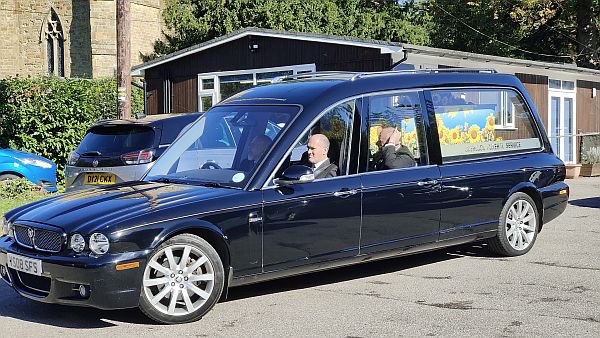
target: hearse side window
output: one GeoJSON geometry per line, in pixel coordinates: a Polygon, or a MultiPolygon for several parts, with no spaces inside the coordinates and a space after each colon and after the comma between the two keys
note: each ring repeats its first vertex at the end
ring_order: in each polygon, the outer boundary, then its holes
{"type": "MultiPolygon", "coordinates": [[[[322,134],[326,136],[330,143],[328,154],[330,162],[338,166],[338,176],[347,175],[349,158],[348,154],[351,141],[351,135],[353,119],[356,107],[356,100],[350,100],[336,106],[328,111],[313,125],[309,129],[300,139],[300,141],[295,145],[291,155],[291,164],[307,164],[307,141],[310,136],[316,134],[322,134]]],[[[280,168],[279,173],[284,172],[280,168]]]]}
{"type": "Polygon", "coordinates": [[[542,144],[534,125],[531,113],[520,96],[515,91],[506,89],[455,89],[453,90],[440,90],[432,91],[432,98],[435,112],[438,135],[440,143],[442,158],[444,162],[492,156],[502,154],[507,154],[540,149],[542,144]],[[511,121],[509,129],[506,121],[511,121]]]}
{"type": "Polygon", "coordinates": [[[369,98],[369,171],[384,170],[418,166],[427,164],[424,132],[419,94],[415,92],[407,92],[373,96],[369,98]]]}

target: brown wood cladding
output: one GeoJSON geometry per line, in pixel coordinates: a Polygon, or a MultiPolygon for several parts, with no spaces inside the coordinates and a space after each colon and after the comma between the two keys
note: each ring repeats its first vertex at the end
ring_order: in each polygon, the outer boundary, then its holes
{"type": "Polygon", "coordinates": [[[205,73],[286,66],[304,64],[315,64],[317,71],[335,70],[354,71],[378,71],[390,69],[392,60],[390,54],[381,54],[379,49],[289,39],[258,36],[248,36],[160,65],[146,70],[147,91],[157,98],[148,103],[148,114],[156,114],[163,113],[163,79],[170,79],[172,84],[172,112],[189,112],[197,110],[197,74],[205,73]],[[249,45],[258,45],[258,49],[251,51],[249,45]]]}
{"type": "Polygon", "coordinates": [[[537,132],[534,131],[533,126],[533,121],[529,119],[528,113],[527,117],[520,118],[521,114],[517,113],[515,116],[515,129],[497,129],[494,131],[495,137],[499,137],[505,140],[524,139],[533,138],[537,137],[537,132]]]}
{"type": "MultiPolygon", "coordinates": [[[[600,132],[600,82],[581,81],[581,80],[577,82],[576,105],[576,130],[577,134],[582,133],[595,133],[600,132]],[[593,88],[596,88],[597,93],[595,98],[592,98],[593,88]]],[[[577,136],[576,141],[576,159],[577,163],[581,163],[581,138],[577,136]]]]}
{"type": "Polygon", "coordinates": [[[577,111],[576,119],[577,118],[576,124],[577,132],[582,132],[586,133],[593,132],[600,132],[600,82],[577,81],[576,107],[577,111]],[[597,93],[595,98],[592,97],[593,88],[596,88],[597,93]]]}
{"type": "Polygon", "coordinates": [[[516,73],[515,75],[523,84],[536,107],[536,109],[546,129],[548,125],[548,77],[546,76],[530,74],[516,73]]]}

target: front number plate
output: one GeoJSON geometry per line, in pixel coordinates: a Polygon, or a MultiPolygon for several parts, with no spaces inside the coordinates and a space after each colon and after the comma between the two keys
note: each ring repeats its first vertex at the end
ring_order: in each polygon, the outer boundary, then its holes
{"type": "Polygon", "coordinates": [[[39,276],[41,276],[42,272],[42,261],[8,253],[7,255],[9,268],[22,272],[39,276]]]}
{"type": "Polygon", "coordinates": [[[116,182],[116,175],[112,174],[103,174],[93,173],[91,174],[85,174],[84,177],[84,184],[89,185],[108,185],[115,184],[116,182]]]}

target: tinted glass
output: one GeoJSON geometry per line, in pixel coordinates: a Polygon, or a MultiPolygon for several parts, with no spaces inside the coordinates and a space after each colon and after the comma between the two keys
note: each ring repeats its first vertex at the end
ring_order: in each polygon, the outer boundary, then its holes
{"type": "Polygon", "coordinates": [[[197,119],[198,115],[192,115],[188,116],[183,116],[164,120],[162,127],[162,133],[160,143],[162,145],[167,145],[173,142],[183,129],[197,119]]]}
{"type": "Polygon", "coordinates": [[[421,105],[418,93],[413,92],[374,96],[369,98],[369,171],[378,170],[394,169],[426,164],[426,160],[423,125],[420,112],[421,105]]]}
{"type": "Polygon", "coordinates": [[[145,180],[156,180],[165,179],[177,182],[181,181],[190,184],[217,184],[230,187],[243,187],[261,162],[263,157],[268,153],[299,108],[294,106],[224,106],[214,108],[204,114],[181,135],[159,159],[148,174],[145,180]]]}
{"type": "MultiPolygon", "coordinates": [[[[337,165],[338,169],[337,175],[345,175],[348,167],[349,160],[348,155],[351,139],[351,133],[355,107],[355,100],[350,100],[335,107],[326,112],[300,139],[298,143],[294,146],[290,159],[290,164],[298,164],[310,166],[313,165],[308,161],[307,154],[307,146],[308,140],[311,135],[320,134],[324,135],[329,142],[329,147],[327,153],[330,163],[337,165]]],[[[283,170],[283,168],[279,170],[279,175],[283,170]]]]}
{"type": "Polygon", "coordinates": [[[433,91],[432,96],[435,112],[437,128],[443,160],[448,161],[489,156],[497,154],[521,152],[541,148],[541,142],[534,126],[532,115],[522,99],[517,93],[511,90],[497,89],[482,89],[480,90],[447,90],[433,91]],[[510,116],[514,121],[514,126],[510,128],[499,127],[495,119],[499,116],[506,120],[510,116]]]}
{"type": "Polygon", "coordinates": [[[99,152],[101,156],[112,156],[119,155],[134,151],[137,151],[153,147],[155,134],[152,128],[141,126],[104,126],[93,128],[87,133],[75,152],[83,154],[90,152],[99,152]]]}

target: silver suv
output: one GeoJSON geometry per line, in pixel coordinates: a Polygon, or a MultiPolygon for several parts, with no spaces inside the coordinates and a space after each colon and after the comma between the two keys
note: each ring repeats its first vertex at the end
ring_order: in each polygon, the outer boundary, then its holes
{"type": "Polygon", "coordinates": [[[172,114],[148,116],[137,120],[111,120],[101,121],[90,128],[75,151],[70,153],[65,171],[66,192],[86,188],[111,185],[118,183],[140,179],[147,170],[153,165],[155,161],[184,128],[199,117],[200,113],[190,114],[172,114]]]}

